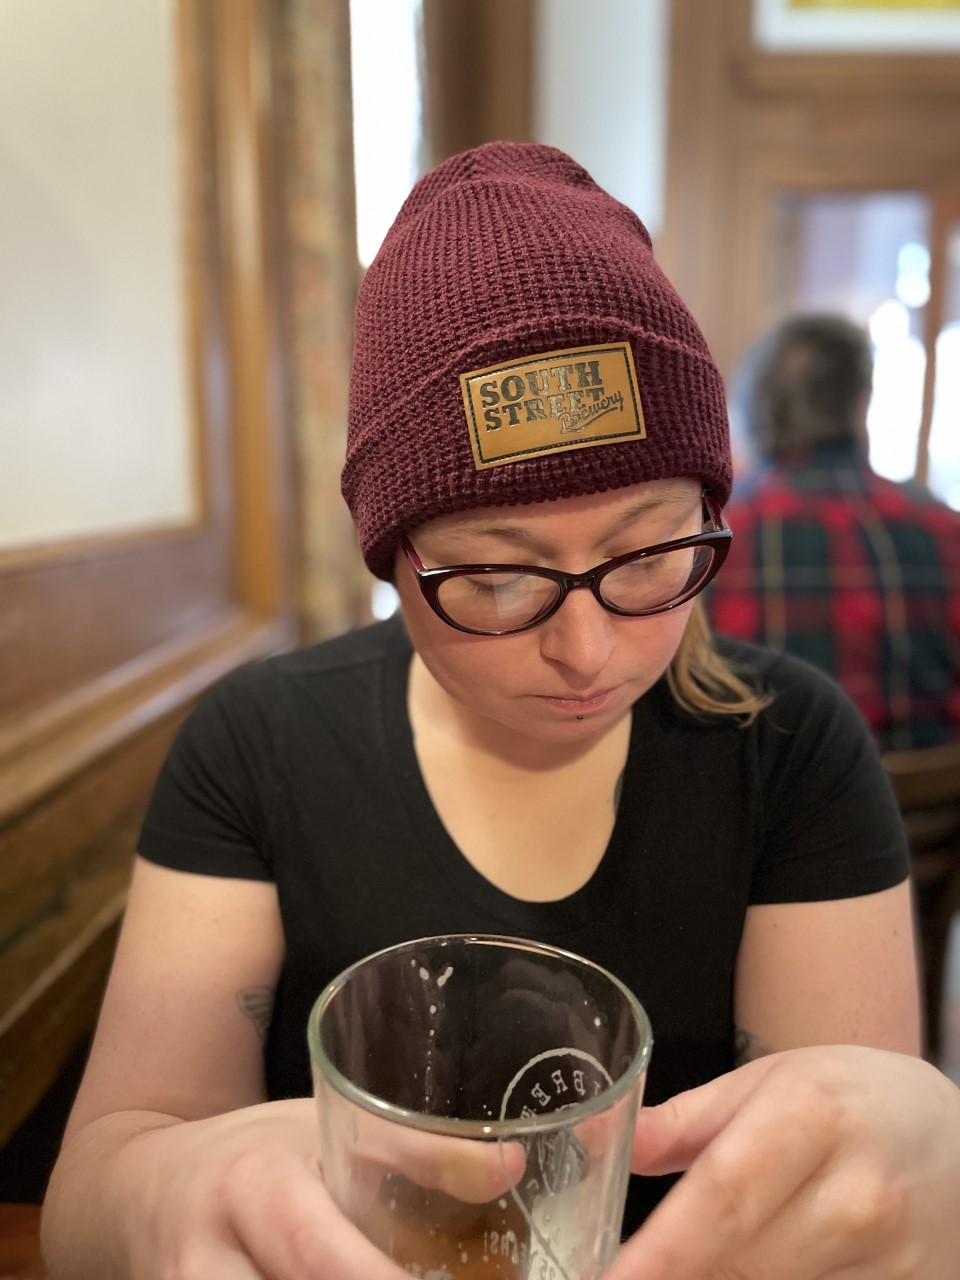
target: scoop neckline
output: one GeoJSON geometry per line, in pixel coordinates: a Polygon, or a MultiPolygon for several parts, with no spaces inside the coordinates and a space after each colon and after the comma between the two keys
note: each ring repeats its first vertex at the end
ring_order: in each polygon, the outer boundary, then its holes
{"type": "Polygon", "coordinates": [[[561,899],[534,901],[518,898],[498,888],[473,866],[448,832],[432,802],[419,764],[407,709],[407,691],[413,648],[402,623],[396,630],[388,647],[382,695],[382,713],[390,765],[401,801],[427,858],[454,889],[496,922],[512,931],[535,930],[544,935],[566,933],[596,921],[597,912],[606,909],[622,875],[623,861],[637,845],[637,825],[648,807],[656,785],[650,771],[656,768],[656,753],[643,750],[650,740],[649,727],[657,685],[633,705],[622,796],[631,798],[629,804],[621,801],[608,844],[592,875],[581,887],[561,899]],[[645,756],[643,785],[637,786],[641,757],[645,756]]]}

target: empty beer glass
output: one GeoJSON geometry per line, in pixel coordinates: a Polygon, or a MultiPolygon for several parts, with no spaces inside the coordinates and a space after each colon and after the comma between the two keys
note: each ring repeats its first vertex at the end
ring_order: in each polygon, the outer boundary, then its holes
{"type": "Polygon", "coordinates": [[[534,942],[497,936],[456,935],[415,940],[377,953],[345,971],[324,989],[309,1018],[309,1040],[320,1123],[322,1168],[328,1191],[344,1214],[376,1245],[410,1274],[432,1280],[596,1280],[617,1250],[628,1176],[631,1140],[652,1044],[649,1022],[635,995],[607,971],[575,955],[534,942]]]}

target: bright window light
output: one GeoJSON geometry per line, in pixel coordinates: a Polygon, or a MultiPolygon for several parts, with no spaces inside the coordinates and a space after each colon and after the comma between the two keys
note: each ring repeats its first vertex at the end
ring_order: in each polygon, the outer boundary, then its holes
{"type": "Polygon", "coordinates": [[[350,0],[351,60],[358,255],[364,268],[372,261],[390,225],[418,175],[421,134],[421,98],[419,64],[420,32],[420,0],[350,0]]]}
{"type": "Polygon", "coordinates": [[[869,457],[872,466],[879,474],[895,481],[908,480],[914,473],[921,411],[926,358],[923,342],[911,335],[909,313],[902,302],[889,298],[878,306],[869,320],[869,331],[874,344],[873,392],[867,422],[870,441],[869,457]]]}
{"type": "Polygon", "coordinates": [[[384,620],[392,616],[397,610],[399,606],[399,597],[395,588],[389,583],[379,580],[371,586],[370,601],[371,615],[378,620],[384,620]]]}

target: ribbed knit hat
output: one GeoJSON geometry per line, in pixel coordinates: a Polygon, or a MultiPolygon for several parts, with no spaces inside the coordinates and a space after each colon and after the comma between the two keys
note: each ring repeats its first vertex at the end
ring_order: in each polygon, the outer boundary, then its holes
{"type": "Polygon", "coordinates": [[[411,191],[363,280],[358,301],[343,493],[351,510],[366,563],[375,576],[390,580],[400,535],[439,515],[489,506],[522,504],[611,490],[660,477],[697,477],[723,505],[732,486],[729,438],[723,386],[702,333],[653,258],[650,237],[635,213],[603,191],[580,165],[559,150],[540,144],[491,143],[452,157],[427,174],[411,191]]]}

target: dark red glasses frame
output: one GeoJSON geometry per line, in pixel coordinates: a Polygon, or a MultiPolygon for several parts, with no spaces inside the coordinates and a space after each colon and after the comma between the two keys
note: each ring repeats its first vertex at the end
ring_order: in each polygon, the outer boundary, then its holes
{"type": "Polygon", "coordinates": [[[716,575],[727,555],[732,537],[719,509],[708,492],[704,492],[702,499],[705,521],[717,526],[714,530],[645,547],[605,562],[582,574],[571,574],[553,569],[514,564],[464,564],[427,569],[407,536],[401,538],[401,548],[415,574],[422,595],[433,612],[451,627],[465,633],[491,636],[517,634],[540,625],[557,611],[571,590],[588,588],[604,609],[620,616],[645,617],[668,611],[696,596],[716,575]],[[450,617],[439,602],[438,593],[444,582],[453,577],[505,573],[525,573],[549,579],[560,589],[557,598],[536,617],[520,626],[501,630],[485,630],[468,627],[450,617]],[[675,599],[656,607],[638,612],[623,610],[605,601],[600,594],[600,585],[605,576],[627,563],[673,550],[701,546],[713,547],[713,559],[703,578],[675,599]]]}

